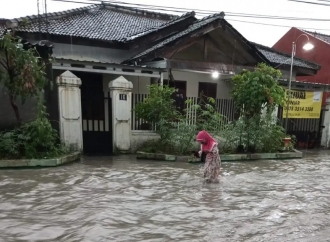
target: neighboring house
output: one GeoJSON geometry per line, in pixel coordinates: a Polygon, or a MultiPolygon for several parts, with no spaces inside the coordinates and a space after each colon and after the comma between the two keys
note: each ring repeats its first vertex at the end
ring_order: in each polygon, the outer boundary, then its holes
{"type": "MultiPolygon", "coordinates": [[[[322,67],[316,75],[310,76],[305,76],[297,77],[297,80],[307,82],[315,83],[330,84],[330,36],[323,34],[304,30],[293,27],[275,43],[273,47],[276,50],[284,52],[291,56],[292,48],[292,42],[296,42],[297,38],[299,38],[296,44],[296,56],[303,58],[309,61],[319,63],[322,67]],[[312,50],[307,51],[303,49],[303,45],[309,40],[304,36],[300,35],[307,35],[314,46],[312,50]]],[[[325,99],[329,97],[329,93],[323,94],[323,104],[325,104],[325,99]]]]}
{"type": "MultiPolygon", "coordinates": [[[[18,34],[31,41],[47,39],[54,43],[53,56],[55,60],[48,75],[54,82],[58,76],[60,81],[66,79],[74,80],[75,76],[81,79],[81,94],[66,99],[69,108],[63,107],[59,93],[64,88],[55,86],[46,99],[51,120],[60,120],[59,131],[69,133],[68,122],[62,120],[61,109],[75,110],[81,106],[82,117],[75,113],[76,120],[80,120],[82,127],[79,131],[79,125],[75,126],[75,133],[82,131],[84,151],[100,153],[115,150],[134,150],[140,142],[153,136],[150,132],[141,131],[143,124],[135,116],[133,109],[137,102],[142,101],[148,94],[147,86],[151,83],[165,83],[178,88],[183,97],[196,99],[201,91],[206,95],[216,98],[217,109],[230,120],[234,120],[234,105],[230,92],[231,86],[228,80],[243,69],[253,69],[258,63],[263,62],[281,70],[283,74],[282,84],[286,85],[290,67],[287,55],[248,41],[224,19],[224,12],[196,20],[194,11],[180,16],[151,12],[133,8],[104,3],[103,4],[50,14],[39,19],[35,17],[26,17],[32,25],[18,30],[18,34]],[[113,88],[113,80],[124,85],[120,91],[108,88],[113,88]],[[213,71],[220,72],[219,78],[210,76],[213,71]],[[75,104],[70,103],[72,99],[77,99],[75,104]],[[131,83],[126,83],[120,75],[131,83]]],[[[295,81],[295,76],[313,76],[321,69],[319,65],[295,57],[294,62],[294,85],[300,84],[295,81]]],[[[6,20],[6,27],[14,26],[23,19],[6,20]]],[[[313,88],[313,85],[306,84],[303,88],[313,88]]]]}

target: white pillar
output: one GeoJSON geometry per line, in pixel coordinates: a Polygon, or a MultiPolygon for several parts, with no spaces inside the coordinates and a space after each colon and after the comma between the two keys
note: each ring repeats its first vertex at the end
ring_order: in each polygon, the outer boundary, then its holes
{"type": "Polygon", "coordinates": [[[324,112],[324,124],[325,128],[322,131],[321,147],[322,146],[328,148],[329,148],[330,145],[330,98],[327,98],[326,101],[326,109],[329,110],[324,112]]]}
{"type": "Polygon", "coordinates": [[[114,80],[109,83],[110,95],[112,99],[112,120],[113,142],[113,151],[119,153],[126,153],[130,152],[131,145],[131,96],[133,84],[127,80],[122,76],[121,76],[114,80]]]}
{"type": "Polygon", "coordinates": [[[82,151],[83,149],[82,121],[81,112],[81,92],[79,87],[81,86],[81,79],[79,78],[69,71],[66,71],[57,77],[56,83],[58,84],[59,119],[60,123],[60,137],[63,142],[72,150],[77,151],[82,151]]]}

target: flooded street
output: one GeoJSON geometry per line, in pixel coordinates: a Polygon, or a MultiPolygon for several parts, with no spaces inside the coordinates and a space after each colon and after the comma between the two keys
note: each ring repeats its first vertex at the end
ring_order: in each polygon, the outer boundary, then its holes
{"type": "Polygon", "coordinates": [[[199,166],[181,163],[138,161],[131,157],[86,157],[80,162],[67,166],[49,169],[25,170],[0,170],[0,241],[8,242],[39,241],[91,242],[112,241],[285,241],[329,241],[330,225],[330,194],[330,152],[309,153],[301,160],[234,163],[223,163],[221,184],[203,185],[199,166]]]}

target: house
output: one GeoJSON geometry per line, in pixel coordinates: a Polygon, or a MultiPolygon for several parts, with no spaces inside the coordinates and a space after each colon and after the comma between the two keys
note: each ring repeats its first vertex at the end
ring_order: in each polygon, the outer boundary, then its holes
{"type": "MultiPolygon", "coordinates": [[[[303,76],[297,77],[297,80],[305,82],[318,83],[326,84],[330,84],[330,54],[330,36],[293,27],[285,34],[274,44],[273,49],[286,53],[291,55],[292,49],[292,42],[296,42],[296,56],[302,58],[311,62],[319,63],[322,67],[316,75],[310,76],[303,76]],[[311,50],[307,51],[302,48],[304,44],[309,40],[303,35],[307,35],[310,41],[315,47],[311,50]],[[300,38],[297,40],[298,36],[300,38]]],[[[323,105],[325,105],[326,98],[330,97],[328,92],[323,95],[323,105]]]]}
{"type": "MultiPolygon", "coordinates": [[[[51,120],[55,120],[54,125],[59,131],[63,140],[70,144],[74,144],[87,153],[100,153],[116,151],[125,152],[136,149],[139,143],[156,136],[153,132],[141,130],[141,120],[136,119],[133,109],[136,103],[143,100],[148,94],[147,86],[151,83],[167,84],[178,88],[183,96],[196,99],[202,90],[207,96],[216,98],[217,109],[230,120],[234,120],[234,105],[230,92],[231,86],[228,80],[243,69],[252,69],[262,61],[283,71],[283,85],[286,85],[290,68],[287,55],[248,41],[225,20],[223,12],[208,16],[202,19],[197,19],[194,12],[188,12],[180,16],[148,11],[106,3],[102,4],[40,16],[27,17],[31,24],[27,27],[18,29],[18,34],[31,42],[42,39],[46,39],[54,43],[52,68],[48,72],[49,78],[57,82],[54,89],[46,91],[46,99],[51,120]],[[217,72],[219,75],[210,75],[217,72]]],[[[294,85],[299,85],[295,80],[295,76],[311,76],[316,75],[321,66],[295,57],[294,62],[294,85]]],[[[5,20],[7,29],[18,24],[22,19],[5,20]]],[[[316,85],[306,83],[305,89],[316,85]]]]}

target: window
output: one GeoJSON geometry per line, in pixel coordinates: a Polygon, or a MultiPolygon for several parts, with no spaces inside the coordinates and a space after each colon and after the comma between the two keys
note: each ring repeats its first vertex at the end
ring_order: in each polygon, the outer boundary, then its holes
{"type": "Polygon", "coordinates": [[[169,86],[169,87],[173,87],[177,89],[177,92],[173,94],[173,98],[175,101],[175,105],[180,112],[184,112],[183,111],[185,107],[186,93],[186,81],[170,81],[168,82],[167,80],[163,83],[168,83],[169,86]]]}
{"type": "Polygon", "coordinates": [[[217,93],[217,84],[215,83],[199,82],[199,87],[198,91],[199,93],[199,97],[203,92],[203,96],[210,97],[216,99],[217,93]]]}

